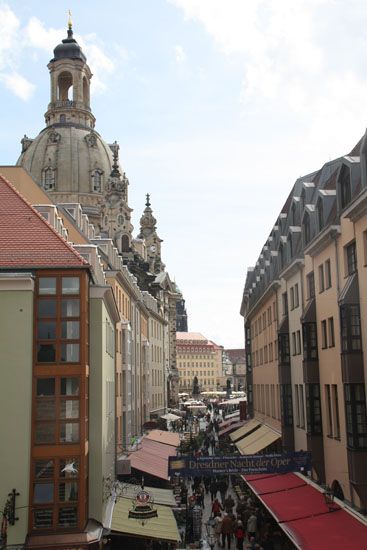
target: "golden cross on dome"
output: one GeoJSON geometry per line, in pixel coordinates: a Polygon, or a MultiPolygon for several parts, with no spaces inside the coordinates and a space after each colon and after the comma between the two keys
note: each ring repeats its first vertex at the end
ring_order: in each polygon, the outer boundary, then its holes
{"type": "Polygon", "coordinates": [[[68,16],[68,27],[70,31],[72,28],[72,14],[70,8],[68,11],[69,18],[68,16]]]}

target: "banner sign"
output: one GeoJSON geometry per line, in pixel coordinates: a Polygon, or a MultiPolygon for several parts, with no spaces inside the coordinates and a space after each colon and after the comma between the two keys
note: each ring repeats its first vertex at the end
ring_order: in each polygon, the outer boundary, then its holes
{"type": "Polygon", "coordinates": [[[306,471],[311,469],[311,453],[300,451],[301,452],[278,453],[266,455],[250,455],[226,457],[219,456],[201,457],[188,456],[176,457],[169,457],[169,476],[176,474],[187,476],[212,476],[234,474],[240,474],[244,475],[268,473],[284,473],[298,471],[306,471]]]}

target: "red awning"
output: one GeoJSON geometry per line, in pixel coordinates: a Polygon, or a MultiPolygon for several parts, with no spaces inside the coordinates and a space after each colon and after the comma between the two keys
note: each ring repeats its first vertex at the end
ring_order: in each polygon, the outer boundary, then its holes
{"type": "Polygon", "coordinates": [[[261,499],[274,515],[278,522],[284,522],[315,515],[323,514],[329,512],[329,508],[326,504],[322,493],[318,491],[308,484],[304,486],[288,490],[278,490],[275,492],[261,495],[261,499]]]}
{"type": "Polygon", "coordinates": [[[169,480],[168,471],[168,456],[176,456],[176,448],[172,446],[154,441],[144,437],[141,443],[141,449],[130,454],[129,456],[131,463],[131,467],[143,472],[147,473],[165,480],[169,480]]]}
{"type": "Polygon", "coordinates": [[[252,481],[251,480],[251,485],[255,492],[259,495],[292,489],[306,485],[306,482],[301,478],[292,473],[286,473],[288,474],[275,475],[261,479],[258,478],[252,481]]]}
{"type": "Polygon", "coordinates": [[[338,511],[329,513],[314,517],[288,522],[282,525],[283,531],[288,532],[291,537],[302,550],[323,550],[327,549],[338,550],[350,550],[366,548],[367,544],[367,526],[344,510],[340,509],[338,511]]]}
{"type": "Polygon", "coordinates": [[[366,547],[367,533],[367,525],[355,518],[348,512],[335,503],[331,512],[327,506],[322,492],[308,482],[307,478],[292,473],[288,474],[255,474],[242,477],[277,520],[280,526],[301,550],[322,550],[329,548],[335,550],[352,550],[366,547]]]}

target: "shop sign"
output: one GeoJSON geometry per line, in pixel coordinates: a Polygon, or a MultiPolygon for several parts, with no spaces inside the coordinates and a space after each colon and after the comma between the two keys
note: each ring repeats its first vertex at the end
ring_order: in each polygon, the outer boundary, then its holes
{"type": "Polygon", "coordinates": [[[244,475],[270,473],[304,472],[311,469],[311,453],[302,451],[297,452],[279,453],[264,455],[250,455],[234,457],[223,457],[219,456],[201,457],[188,456],[180,457],[169,457],[169,477],[178,474],[185,476],[212,476],[234,474],[240,474],[244,475]]]}

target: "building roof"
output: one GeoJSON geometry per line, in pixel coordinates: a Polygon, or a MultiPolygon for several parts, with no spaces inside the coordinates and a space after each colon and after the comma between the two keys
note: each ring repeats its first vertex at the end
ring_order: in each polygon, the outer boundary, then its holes
{"type": "Polygon", "coordinates": [[[180,443],[180,438],[178,433],[159,430],[152,430],[149,434],[145,436],[145,440],[146,439],[154,441],[171,446],[178,447],[180,443]]]}
{"type": "Polygon", "coordinates": [[[207,342],[208,339],[200,333],[192,332],[176,332],[176,339],[179,340],[186,340],[184,341],[190,340],[194,340],[203,341],[207,342]]]}
{"type": "Polygon", "coordinates": [[[77,268],[89,266],[87,262],[64,239],[21,195],[5,178],[0,175],[0,268],[66,268],[77,268]]]}

